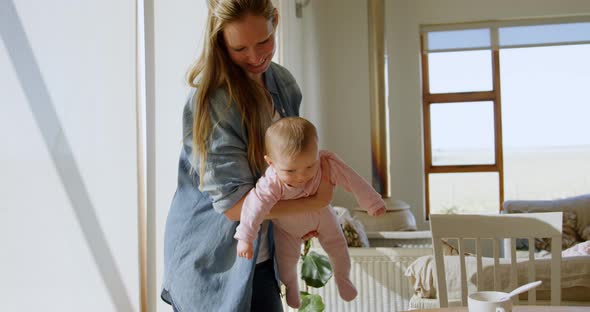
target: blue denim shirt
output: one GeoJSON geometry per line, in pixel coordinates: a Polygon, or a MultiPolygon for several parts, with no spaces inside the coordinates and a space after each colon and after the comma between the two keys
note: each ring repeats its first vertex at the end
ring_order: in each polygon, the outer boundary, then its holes
{"type": "MultiPolygon", "coordinates": [[[[233,238],[238,222],[230,222],[223,213],[240,200],[254,185],[259,176],[254,176],[250,169],[247,159],[247,136],[242,125],[241,116],[235,105],[228,105],[228,93],[220,89],[215,92],[211,98],[211,120],[213,125],[207,157],[202,192],[199,189],[199,160],[192,155],[192,129],[195,89],[192,93],[184,109],[183,120],[184,142],[179,161],[178,176],[178,184],[166,222],[164,245],[164,280],[161,298],[169,303],[173,303],[181,312],[198,311],[250,311],[250,305],[255,261],[236,257],[236,249],[237,241],[233,238]]],[[[297,116],[301,100],[301,92],[294,78],[286,69],[273,63],[264,74],[266,86],[272,97],[276,109],[282,117],[289,116],[297,116]]],[[[269,243],[271,255],[273,252],[272,229],[269,224],[269,243]]],[[[259,237],[255,244],[255,260],[258,253],[259,237]]]]}

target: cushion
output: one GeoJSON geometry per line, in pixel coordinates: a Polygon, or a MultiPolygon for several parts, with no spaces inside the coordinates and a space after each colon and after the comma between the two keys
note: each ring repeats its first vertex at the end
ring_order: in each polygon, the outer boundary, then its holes
{"type": "MultiPolygon", "coordinates": [[[[563,211],[562,237],[562,251],[573,246],[582,241],[578,233],[577,224],[577,216],[575,212],[571,211],[563,211]]],[[[547,238],[535,238],[535,247],[537,251],[544,250],[551,251],[551,239],[547,238]]]]}
{"type": "Polygon", "coordinates": [[[589,241],[590,239],[590,224],[588,225],[579,231],[581,239],[585,241],[589,241]]]}
{"type": "Polygon", "coordinates": [[[342,230],[345,238],[347,242],[347,247],[369,247],[368,239],[366,237],[362,228],[362,224],[356,220],[349,219],[345,219],[341,225],[342,230]],[[362,235],[364,235],[364,240],[362,235]]]}
{"type": "Polygon", "coordinates": [[[334,206],[333,209],[336,215],[336,219],[340,225],[344,235],[347,242],[348,247],[369,247],[369,243],[368,238],[365,231],[362,223],[351,215],[348,209],[342,207],[334,206]]]}

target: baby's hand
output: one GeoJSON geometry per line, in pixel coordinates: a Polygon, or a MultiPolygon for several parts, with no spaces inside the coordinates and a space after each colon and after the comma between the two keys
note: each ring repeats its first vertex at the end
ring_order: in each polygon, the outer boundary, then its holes
{"type": "Polygon", "coordinates": [[[240,257],[248,259],[252,259],[253,255],[253,246],[252,244],[242,240],[239,240],[237,246],[237,255],[240,257]]]}
{"type": "Polygon", "coordinates": [[[367,213],[371,216],[375,216],[373,217],[379,216],[385,213],[386,212],[386,208],[384,207],[382,207],[378,209],[371,213],[372,212],[369,212],[367,213]]]}

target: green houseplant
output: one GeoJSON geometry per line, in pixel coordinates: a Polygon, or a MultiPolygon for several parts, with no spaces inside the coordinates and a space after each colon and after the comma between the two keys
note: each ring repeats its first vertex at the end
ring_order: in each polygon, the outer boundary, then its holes
{"type": "MultiPolygon", "coordinates": [[[[301,256],[302,260],[301,273],[301,278],[305,283],[305,291],[301,291],[301,306],[299,311],[306,312],[323,312],[325,309],[325,305],[321,296],[316,294],[309,293],[309,287],[318,288],[324,287],[333,275],[333,271],[327,256],[315,252],[310,250],[312,243],[311,239],[303,242],[304,247],[301,256]]],[[[363,242],[357,227],[351,219],[345,219],[340,225],[347,243],[348,247],[368,247],[368,241],[363,242]]]]}
{"type": "Polygon", "coordinates": [[[311,245],[311,239],[304,242],[303,252],[301,255],[302,259],[301,276],[305,283],[305,291],[301,291],[301,306],[299,311],[304,312],[323,312],[325,309],[325,305],[321,296],[316,294],[309,293],[309,287],[320,288],[326,285],[329,280],[333,275],[333,271],[327,256],[319,254],[314,251],[310,251],[311,245]]]}

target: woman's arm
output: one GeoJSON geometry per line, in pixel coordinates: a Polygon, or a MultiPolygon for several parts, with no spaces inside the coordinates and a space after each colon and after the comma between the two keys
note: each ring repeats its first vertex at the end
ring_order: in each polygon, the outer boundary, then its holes
{"type": "Polygon", "coordinates": [[[242,206],[248,193],[242,197],[236,204],[226,211],[224,213],[227,218],[231,221],[239,221],[240,219],[241,214],[242,206]]]}
{"type": "Polygon", "coordinates": [[[279,201],[265,218],[267,219],[271,219],[290,216],[303,213],[315,212],[329,205],[331,201],[334,187],[328,180],[323,178],[316,194],[310,196],[292,200],[285,200],[279,201]]]}
{"type": "MultiPolygon", "coordinates": [[[[317,211],[331,203],[333,190],[334,186],[328,181],[323,179],[316,194],[306,197],[290,200],[282,200],[276,203],[268,215],[265,216],[265,219],[271,219],[304,213],[317,211]]],[[[239,221],[243,204],[246,197],[245,195],[241,200],[237,202],[234,206],[225,212],[225,216],[232,221],[239,221]]]]}
{"type": "MultiPolygon", "coordinates": [[[[281,200],[275,205],[265,219],[270,219],[289,216],[304,213],[317,211],[326,206],[331,202],[333,194],[334,186],[330,181],[330,173],[329,166],[325,160],[322,160],[322,179],[319,187],[316,193],[310,196],[291,200],[281,200]]],[[[233,206],[225,212],[225,216],[232,221],[239,221],[242,207],[246,196],[245,196],[233,206]]]]}

